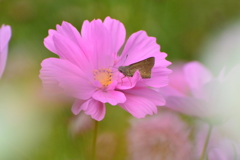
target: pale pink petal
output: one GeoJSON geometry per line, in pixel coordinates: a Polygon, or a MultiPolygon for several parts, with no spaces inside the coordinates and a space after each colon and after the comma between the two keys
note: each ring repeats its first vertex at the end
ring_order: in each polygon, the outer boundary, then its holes
{"type": "Polygon", "coordinates": [[[11,31],[11,27],[8,25],[2,25],[0,29],[0,51],[4,50],[5,47],[9,45],[8,44],[10,40],[12,32],[11,31]]]}
{"type": "Polygon", "coordinates": [[[86,58],[88,55],[88,49],[85,42],[81,36],[78,30],[73,26],[70,23],[66,22],[62,22],[62,26],[57,25],[57,31],[65,37],[69,38],[73,43],[77,44],[80,48],[83,54],[85,54],[86,58]]]}
{"type": "MultiPolygon", "coordinates": [[[[82,38],[83,37],[85,40],[88,36],[90,31],[89,28],[91,28],[91,22],[90,22],[87,20],[86,19],[83,23],[81,31],[82,38]]],[[[99,21],[97,22],[101,23],[103,22],[99,19],[95,20],[95,19],[92,21],[99,21]]]]}
{"type": "Polygon", "coordinates": [[[50,29],[48,33],[50,34],[44,39],[44,44],[46,48],[47,48],[54,53],[58,54],[56,52],[56,51],[53,40],[53,37],[55,33],[61,34],[63,37],[67,38],[72,41],[72,43],[78,44],[81,49],[81,45],[79,44],[83,43],[81,38],[80,34],[76,28],[69,23],[63,21],[62,24],[62,26],[58,25],[56,26],[57,30],[58,31],[50,29]]]}
{"type": "Polygon", "coordinates": [[[117,65],[120,66],[124,66],[129,65],[136,62],[141,61],[145,59],[150,57],[154,57],[156,54],[160,54],[160,47],[156,42],[156,38],[148,36],[145,31],[139,31],[131,35],[127,41],[121,56],[119,61],[117,65]]]}
{"type": "Polygon", "coordinates": [[[81,32],[81,34],[83,38],[88,36],[89,32],[88,34],[89,30],[90,29],[88,29],[90,25],[90,22],[87,20],[85,20],[82,25],[81,32]]]}
{"type": "Polygon", "coordinates": [[[226,71],[226,67],[224,66],[220,72],[217,79],[221,82],[224,81],[226,71]]]}
{"type": "Polygon", "coordinates": [[[111,35],[112,49],[112,53],[118,54],[117,53],[123,44],[125,40],[126,35],[126,31],[124,26],[120,21],[113,19],[109,18],[111,17],[106,17],[103,23],[105,26],[109,31],[111,35]]]}
{"type": "MultiPolygon", "coordinates": [[[[227,158],[227,156],[221,149],[217,148],[213,148],[208,154],[207,156],[208,158],[206,159],[213,160],[230,160],[228,156],[227,158]]],[[[233,147],[232,149],[234,149],[233,147]]],[[[234,160],[234,157],[233,158],[234,160]]]]}
{"type": "Polygon", "coordinates": [[[109,66],[113,66],[114,61],[113,58],[111,51],[112,44],[111,40],[111,36],[108,30],[103,24],[100,20],[96,20],[89,23],[88,21],[85,21],[82,28],[82,37],[89,49],[89,51],[88,55],[91,60],[91,63],[94,64],[96,69],[101,68],[108,68],[109,66]]]}
{"type": "Polygon", "coordinates": [[[82,109],[83,110],[87,108],[84,108],[80,107],[86,102],[86,100],[76,99],[73,104],[71,109],[73,114],[78,115],[82,109]]]}
{"type": "Polygon", "coordinates": [[[65,37],[70,38],[68,39],[72,40],[72,42],[76,44],[80,44],[82,42],[81,37],[79,32],[75,27],[70,24],[71,23],[65,22],[63,21],[61,26],[59,25],[56,26],[57,30],[57,32],[61,34],[65,37]]]}
{"type": "Polygon", "coordinates": [[[172,64],[172,63],[166,60],[167,54],[163,52],[160,52],[160,54],[156,54],[154,55],[155,59],[155,65],[154,66],[156,67],[161,66],[162,67],[166,67],[172,64]]]}
{"type": "Polygon", "coordinates": [[[187,115],[199,117],[206,117],[209,115],[208,104],[205,102],[201,100],[194,98],[173,96],[168,96],[164,99],[166,99],[166,106],[174,110],[187,115]]]}
{"type": "Polygon", "coordinates": [[[123,103],[127,100],[126,99],[125,95],[121,92],[112,90],[110,91],[105,91],[99,90],[95,92],[92,96],[94,99],[99,101],[103,103],[110,103],[112,105],[117,105],[119,103],[123,103]]]}
{"type": "Polygon", "coordinates": [[[53,37],[54,44],[58,54],[60,57],[60,58],[69,60],[70,61],[76,65],[80,67],[80,69],[84,70],[87,73],[91,72],[89,71],[90,69],[93,70],[93,67],[92,69],[90,65],[89,67],[89,62],[87,59],[87,58],[81,50],[79,46],[74,43],[69,39],[60,34],[56,33],[55,33],[53,37]]]}
{"type": "Polygon", "coordinates": [[[0,29],[0,79],[2,75],[5,68],[6,63],[7,59],[8,51],[8,44],[10,40],[11,36],[11,27],[7,25],[2,25],[2,27],[0,29]]]}
{"type": "Polygon", "coordinates": [[[85,43],[81,37],[81,36],[77,29],[69,23],[67,22],[62,22],[62,24],[61,26],[59,25],[56,26],[57,30],[58,31],[50,29],[49,31],[49,35],[44,39],[44,43],[45,47],[51,51],[52,52],[59,55],[61,58],[65,58],[67,57],[66,55],[67,53],[64,54],[58,53],[55,47],[54,41],[53,38],[55,34],[60,34],[63,38],[64,40],[68,41],[69,44],[73,45],[77,45],[79,52],[87,57],[88,50],[86,47],[85,43]]]}
{"type": "Polygon", "coordinates": [[[193,89],[201,89],[201,87],[212,79],[212,75],[207,68],[206,69],[203,65],[198,62],[194,61],[189,63],[184,66],[184,72],[186,80],[189,85],[190,88],[193,89]]]}
{"type": "Polygon", "coordinates": [[[0,78],[1,78],[5,68],[7,59],[8,51],[8,46],[4,46],[6,47],[1,51],[0,52],[0,78]]]}
{"type": "Polygon", "coordinates": [[[180,92],[185,95],[188,95],[190,92],[190,90],[187,82],[186,81],[183,70],[183,67],[184,63],[180,62],[178,63],[176,63],[171,66],[170,65],[170,69],[172,69],[172,73],[170,74],[169,75],[169,83],[168,85],[174,88],[180,92]]]}
{"type": "Polygon", "coordinates": [[[138,82],[142,79],[139,71],[137,70],[133,76],[134,77],[126,77],[123,75],[118,79],[119,81],[116,87],[118,89],[123,90],[127,90],[133,88],[137,83],[138,82]]]}
{"type": "Polygon", "coordinates": [[[181,92],[180,92],[173,87],[172,87],[168,85],[168,86],[163,87],[159,88],[154,88],[154,90],[155,90],[165,97],[170,96],[187,97],[186,96],[186,95],[181,92]]]}
{"type": "Polygon", "coordinates": [[[128,94],[127,95],[129,94],[141,97],[143,97],[149,100],[154,103],[154,104],[158,106],[162,106],[166,104],[165,100],[160,93],[152,89],[145,87],[137,86],[135,87],[130,90],[127,90],[123,92],[128,94]]]}
{"type": "Polygon", "coordinates": [[[125,95],[127,98],[126,102],[124,103],[119,104],[120,108],[121,107],[127,111],[135,117],[138,118],[143,118],[147,115],[152,115],[153,113],[157,113],[157,107],[156,107],[155,103],[148,99],[143,97],[130,94],[125,94],[125,95]]]}
{"type": "Polygon", "coordinates": [[[92,118],[98,121],[101,121],[104,117],[106,112],[106,108],[104,104],[91,98],[92,99],[90,99],[86,101],[82,104],[80,101],[73,104],[77,104],[73,106],[75,107],[73,108],[77,108],[77,106],[78,104],[80,108],[79,109],[79,113],[81,110],[85,111],[85,114],[90,115],[91,115],[92,118]]]}
{"type": "Polygon", "coordinates": [[[154,87],[163,87],[167,85],[168,85],[169,81],[168,75],[172,72],[171,70],[165,67],[154,67],[152,70],[151,78],[149,79],[143,79],[144,83],[149,86],[154,87]]]}
{"type": "MultiPolygon", "coordinates": [[[[222,136],[220,140],[217,141],[219,142],[214,142],[217,144],[209,144],[213,146],[212,147],[208,147],[208,156],[209,160],[239,160],[240,158],[240,146],[238,142],[230,138],[232,137],[224,137],[222,136]]],[[[209,143],[211,143],[211,138],[210,141],[209,143]]]]}
{"type": "Polygon", "coordinates": [[[52,52],[56,54],[58,54],[55,47],[53,39],[53,36],[56,32],[57,34],[57,31],[52,29],[51,28],[48,32],[49,35],[44,39],[44,43],[43,41],[45,47],[52,52]]]}
{"type": "Polygon", "coordinates": [[[95,87],[92,85],[88,79],[84,79],[86,78],[84,72],[78,67],[72,63],[66,60],[62,59],[52,58],[47,58],[49,59],[45,59],[42,63],[41,62],[42,68],[40,71],[40,77],[45,85],[57,84],[56,83],[56,81],[59,82],[59,86],[63,88],[66,92],[75,97],[81,99],[89,99],[95,90],[95,87]]]}

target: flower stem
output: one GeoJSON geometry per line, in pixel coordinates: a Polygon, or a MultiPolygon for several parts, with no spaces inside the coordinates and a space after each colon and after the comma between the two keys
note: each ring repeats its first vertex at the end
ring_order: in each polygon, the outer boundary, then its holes
{"type": "Polygon", "coordinates": [[[200,160],[204,160],[206,152],[206,151],[210,137],[212,129],[213,128],[212,125],[209,124],[209,127],[206,139],[204,145],[203,150],[201,155],[200,160]]]}
{"type": "Polygon", "coordinates": [[[99,121],[95,120],[95,124],[93,138],[92,154],[92,160],[95,160],[96,148],[97,135],[98,127],[98,122],[99,121]]]}

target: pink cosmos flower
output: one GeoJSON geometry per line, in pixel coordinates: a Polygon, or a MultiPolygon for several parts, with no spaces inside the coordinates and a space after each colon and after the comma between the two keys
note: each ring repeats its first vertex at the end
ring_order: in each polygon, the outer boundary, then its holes
{"type": "Polygon", "coordinates": [[[51,58],[45,59],[42,63],[42,68],[40,72],[40,78],[42,79],[44,87],[48,89],[60,89],[76,99],[72,107],[72,113],[78,114],[82,111],[99,121],[103,119],[106,111],[105,103],[109,103],[112,105],[118,105],[130,113],[135,117],[142,118],[149,114],[157,113],[157,105],[161,106],[165,104],[165,100],[159,93],[152,89],[162,87],[168,85],[168,75],[171,71],[167,67],[171,63],[165,60],[166,53],[160,52],[160,47],[156,42],[156,38],[150,37],[143,31],[139,31],[131,35],[124,46],[126,32],[123,24],[117,20],[107,17],[103,22],[99,19],[91,21],[84,21],[80,34],[72,25],[67,22],[63,22],[61,26],[57,25],[56,30],[49,30],[49,35],[44,40],[44,45],[51,51],[58,55],[60,58],[51,58]],[[126,77],[118,71],[118,66],[126,66],[139,61],[149,58],[150,57],[155,57],[155,63],[152,72],[151,78],[147,79],[143,79],[137,70],[132,77],[126,77]],[[121,52],[121,47],[124,50],[121,52]]]}
{"type": "Polygon", "coordinates": [[[8,50],[8,44],[11,37],[11,27],[8,25],[2,25],[0,29],[0,79],[2,75],[5,68],[7,58],[8,50]]]}
{"type": "Polygon", "coordinates": [[[167,102],[166,106],[171,108],[182,113],[201,118],[210,122],[216,123],[222,122],[239,111],[239,107],[240,101],[237,97],[240,93],[235,89],[240,87],[239,79],[240,81],[240,72],[239,74],[240,65],[235,67],[226,75],[224,75],[224,69],[217,78],[214,78],[210,71],[198,62],[195,61],[185,64],[182,69],[183,70],[182,75],[177,78],[182,77],[182,81],[187,84],[186,88],[188,91],[182,92],[170,86],[158,89],[165,97],[167,102]]]}
{"type": "Polygon", "coordinates": [[[170,113],[166,113],[160,112],[162,113],[154,116],[139,120],[135,119],[132,121],[130,129],[127,136],[128,140],[129,153],[132,160],[192,160],[191,153],[192,153],[191,148],[192,146],[190,141],[188,138],[189,134],[189,130],[186,125],[176,114],[170,113]]]}

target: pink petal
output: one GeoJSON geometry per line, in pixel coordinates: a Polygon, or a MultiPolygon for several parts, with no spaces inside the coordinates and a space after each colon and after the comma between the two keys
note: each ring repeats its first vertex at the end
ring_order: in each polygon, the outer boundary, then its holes
{"type": "Polygon", "coordinates": [[[2,27],[0,29],[0,79],[2,75],[5,68],[6,63],[7,59],[8,51],[8,44],[11,37],[11,27],[7,25],[2,25],[2,27]]]}
{"type": "Polygon", "coordinates": [[[95,88],[85,76],[85,73],[78,67],[72,63],[67,60],[54,58],[47,58],[49,59],[45,59],[42,63],[41,62],[42,68],[40,71],[40,77],[45,85],[52,85],[56,84],[56,81],[59,82],[59,86],[61,87],[67,92],[71,95],[77,98],[82,99],[87,99],[91,97],[95,90],[95,88]]]}
{"type": "Polygon", "coordinates": [[[109,31],[111,35],[112,49],[112,53],[118,54],[117,53],[123,44],[125,40],[126,35],[126,31],[124,26],[120,21],[113,19],[109,18],[111,17],[106,17],[103,23],[105,26],[109,31]]]}
{"type": "Polygon", "coordinates": [[[125,77],[123,74],[120,78],[119,76],[117,87],[116,85],[116,88],[122,90],[127,90],[133,88],[137,83],[138,82],[142,79],[139,71],[136,71],[134,75],[132,76],[134,77],[125,77]]]}
{"type": "Polygon", "coordinates": [[[84,102],[81,100],[76,100],[73,105],[72,108],[72,110],[74,114],[78,114],[81,110],[85,111],[85,114],[90,115],[91,115],[92,118],[98,121],[100,121],[104,118],[106,111],[105,105],[102,103],[91,98],[91,99],[88,100],[84,102]]]}
{"type": "Polygon", "coordinates": [[[90,22],[87,20],[85,20],[82,25],[81,32],[82,37],[87,37],[88,33],[88,29],[90,25],[90,22]]]}
{"type": "Polygon", "coordinates": [[[56,26],[57,30],[57,32],[61,34],[65,37],[69,38],[71,40],[76,44],[80,44],[82,42],[80,34],[78,30],[71,24],[67,22],[63,21],[62,24],[62,26],[58,25],[56,26]]]}
{"type": "Polygon", "coordinates": [[[121,56],[120,59],[119,63],[118,61],[118,66],[121,65],[125,65],[123,66],[129,65],[136,62],[143,60],[150,57],[154,57],[156,54],[160,54],[160,47],[156,42],[156,38],[148,36],[145,31],[138,31],[130,36],[130,38],[128,39],[121,56]]]}
{"type": "Polygon", "coordinates": [[[190,90],[187,82],[186,81],[183,70],[183,66],[184,64],[180,62],[181,63],[176,63],[173,65],[169,67],[172,69],[172,72],[173,73],[169,74],[169,83],[168,85],[174,88],[183,94],[188,95],[189,95],[190,90]]]}
{"type": "Polygon", "coordinates": [[[122,92],[118,91],[110,90],[112,91],[105,91],[99,90],[95,92],[92,96],[94,99],[99,101],[103,103],[110,103],[112,105],[117,105],[119,103],[124,103],[126,101],[126,97],[125,96],[122,92]]]}
{"type": "Polygon", "coordinates": [[[53,35],[58,32],[52,29],[51,28],[48,32],[49,35],[45,38],[43,44],[44,42],[44,45],[47,49],[56,54],[58,54],[55,47],[53,39],[53,35]]]}
{"type": "Polygon", "coordinates": [[[163,52],[160,52],[160,54],[157,54],[153,57],[155,57],[155,65],[154,66],[156,67],[161,66],[162,67],[166,67],[172,64],[172,63],[166,60],[167,54],[163,52]]]}
{"type": "Polygon", "coordinates": [[[55,33],[53,37],[54,44],[56,48],[58,54],[62,59],[66,59],[75,64],[76,66],[77,64],[80,68],[81,69],[85,71],[88,71],[89,67],[89,62],[84,54],[79,47],[79,46],[74,43],[69,39],[60,34],[56,33],[55,33]]]}
{"type": "Polygon", "coordinates": [[[152,115],[153,113],[157,113],[157,109],[156,105],[152,101],[148,99],[143,97],[130,94],[125,94],[125,95],[127,98],[126,102],[118,105],[127,111],[135,117],[138,118],[144,118],[147,114],[152,115]]]}
{"type": "Polygon", "coordinates": [[[168,86],[163,87],[159,88],[158,88],[153,89],[155,90],[165,97],[170,96],[187,97],[181,92],[180,92],[174,88],[168,85],[168,86]]]}
{"type": "Polygon", "coordinates": [[[208,108],[208,104],[205,102],[201,100],[194,98],[173,96],[168,96],[164,99],[166,99],[166,106],[174,110],[187,115],[201,117],[206,117],[210,114],[208,108]]]}
{"type": "Polygon", "coordinates": [[[73,104],[72,107],[72,109],[71,109],[73,113],[73,114],[78,115],[82,109],[83,110],[87,108],[84,108],[80,107],[87,101],[85,100],[76,99],[73,104]]]}
{"type": "Polygon", "coordinates": [[[5,68],[7,59],[8,51],[8,46],[4,46],[6,47],[1,51],[0,52],[0,78],[1,78],[5,68]]]}
{"type": "Polygon", "coordinates": [[[8,25],[2,25],[0,29],[0,52],[5,49],[6,45],[7,47],[10,40],[11,36],[12,33],[11,32],[11,27],[8,25]]]}
{"type": "Polygon", "coordinates": [[[162,106],[166,104],[165,100],[162,95],[158,92],[152,89],[145,87],[137,86],[135,87],[130,90],[127,90],[123,92],[126,93],[137,96],[146,98],[147,99],[154,103],[154,104],[158,106],[162,106]]]}
{"type": "Polygon", "coordinates": [[[188,83],[190,88],[193,89],[197,89],[197,90],[201,89],[203,85],[210,81],[212,79],[212,75],[203,65],[198,62],[194,61],[189,63],[184,66],[184,72],[186,79],[187,83],[188,83]]]}
{"type": "Polygon", "coordinates": [[[111,51],[112,44],[111,40],[111,36],[108,30],[103,24],[100,20],[93,20],[92,22],[84,21],[82,28],[82,37],[89,49],[89,51],[88,55],[91,60],[91,64],[92,62],[95,66],[95,69],[102,68],[108,68],[109,66],[113,66],[114,61],[113,58],[111,51]]]}
{"type": "Polygon", "coordinates": [[[71,23],[65,22],[63,20],[62,25],[62,26],[57,25],[57,29],[58,33],[62,34],[65,37],[69,38],[74,43],[78,45],[85,56],[88,56],[88,50],[86,45],[85,42],[81,36],[79,32],[75,27],[70,24],[71,23]]]}
{"type": "Polygon", "coordinates": [[[82,54],[86,56],[84,57],[87,57],[88,50],[86,47],[85,43],[81,37],[81,36],[77,29],[69,23],[63,21],[62,24],[62,26],[58,25],[56,26],[57,30],[58,31],[50,29],[49,31],[49,35],[44,39],[44,43],[45,47],[54,53],[59,55],[61,58],[65,58],[67,57],[66,53],[64,54],[58,53],[55,47],[54,41],[53,38],[55,34],[58,34],[62,36],[63,37],[62,39],[67,41],[68,43],[72,45],[75,45],[79,48],[77,49],[81,52],[78,54],[82,54]]]}
{"type": "Polygon", "coordinates": [[[149,79],[143,79],[144,83],[149,86],[153,87],[157,87],[157,88],[166,86],[167,84],[168,86],[169,80],[168,75],[172,72],[171,70],[165,67],[154,67],[152,70],[151,78],[149,79]]]}

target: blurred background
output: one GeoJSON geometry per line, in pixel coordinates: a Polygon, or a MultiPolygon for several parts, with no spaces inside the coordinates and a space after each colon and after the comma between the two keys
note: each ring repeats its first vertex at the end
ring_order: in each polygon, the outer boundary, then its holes
{"type": "MultiPolygon", "coordinates": [[[[217,40],[218,35],[230,28],[238,30],[240,21],[240,0],[203,0],[199,1],[187,0],[124,0],[120,1],[112,0],[8,0],[0,0],[0,24],[6,24],[12,26],[12,36],[9,47],[9,54],[6,69],[1,80],[0,87],[0,159],[7,160],[71,160],[88,159],[91,148],[92,140],[91,120],[86,121],[90,124],[84,133],[82,133],[79,122],[79,117],[74,117],[70,109],[73,101],[70,99],[58,99],[55,97],[47,97],[41,94],[41,81],[38,77],[40,68],[40,64],[43,59],[57,56],[45,48],[43,44],[43,40],[48,34],[48,29],[55,29],[56,25],[66,21],[73,24],[79,31],[84,20],[91,20],[99,18],[103,20],[107,16],[117,19],[122,22],[125,26],[128,36],[139,30],[145,30],[149,36],[156,37],[162,51],[168,54],[167,60],[172,62],[197,60],[202,62],[211,67],[212,60],[218,58],[217,51],[211,48],[209,50],[209,45],[217,40]],[[210,56],[211,60],[205,56],[210,52],[217,52],[210,56]]],[[[99,156],[110,149],[112,153],[101,159],[127,159],[127,151],[126,147],[125,136],[129,123],[130,115],[119,107],[111,106],[107,106],[107,113],[105,119],[99,123],[99,134],[101,138],[98,143],[101,149],[99,156]],[[109,141],[103,141],[104,138],[109,141]]],[[[234,51],[239,50],[236,46],[240,40],[235,38],[233,42],[223,42],[223,44],[229,44],[236,43],[234,51]]],[[[217,43],[214,47],[220,49],[217,43]]],[[[228,49],[224,53],[230,53],[228,49]]],[[[236,35],[236,31],[231,34],[236,35]]]]}

